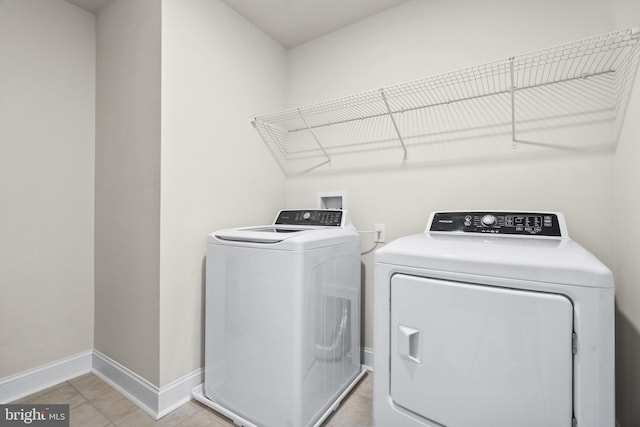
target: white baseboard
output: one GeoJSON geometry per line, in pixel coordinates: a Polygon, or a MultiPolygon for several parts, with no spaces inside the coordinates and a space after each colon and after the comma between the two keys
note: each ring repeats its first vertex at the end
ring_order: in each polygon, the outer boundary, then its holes
{"type": "Polygon", "coordinates": [[[364,366],[368,371],[373,371],[372,367],[373,365],[373,351],[371,348],[367,347],[362,347],[362,357],[361,359],[364,366]]]}
{"type": "Polygon", "coordinates": [[[123,395],[156,420],[167,414],[191,399],[191,389],[204,381],[202,370],[198,369],[167,385],[159,388],[119,363],[98,351],[94,349],[93,372],[123,395]]]}
{"type": "Polygon", "coordinates": [[[167,414],[191,399],[191,390],[203,382],[203,376],[202,369],[198,369],[167,385],[159,388],[123,365],[94,349],[83,352],[4,378],[0,380],[0,404],[7,403],[13,401],[84,374],[92,372],[130,400],[154,419],[158,419],[167,414]]]}
{"type": "Polygon", "coordinates": [[[169,384],[161,388],[160,387],[158,398],[158,418],[160,418],[192,399],[191,390],[198,385],[202,384],[204,380],[204,374],[202,369],[198,369],[169,384]]]}
{"type": "Polygon", "coordinates": [[[21,398],[81,375],[91,371],[93,350],[89,350],[84,352],[73,355],[5,378],[0,379],[0,403],[7,403],[21,398]]]}
{"type": "Polygon", "coordinates": [[[97,350],[93,350],[93,372],[104,381],[126,397],[153,418],[157,420],[158,408],[158,397],[159,391],[158,387],[116,361],[110,358],[97,350]]]}

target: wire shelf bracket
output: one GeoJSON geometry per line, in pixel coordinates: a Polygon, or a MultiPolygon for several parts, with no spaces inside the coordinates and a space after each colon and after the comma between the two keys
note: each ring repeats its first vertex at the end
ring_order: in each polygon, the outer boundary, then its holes
{"type": "Polygon", "coordinates": [[[512,143],[512,148],[517,148],[516,131],[515,106],[515,89],[516,91],[514,76],[514,57],[509,57],[510,79],[510,90],[511,112],[511,121],[512,143]]]}
{"type": "Polygon", "coordinates": [[[400,132],[397,124],[395,119],[393,115],[394,114],[389,105],[387,98],[385,94],[384,89],[380,89],[380,93],[384,102],[385,106],[387,110],[396,134],[401,145],[403,150],[404,156],[404,160],[408,160],[408,155],[406,147],[402,136],[400,132]]]}
{"type": "Polygon", "coordinates": [[[318,165],[318,167],[325,164],[331,164],[331,158],[327,152],[318,138],[316,134],[311,127],[304,116],[300,108],[298,108],[298,113],[308,130],[311,135],[326,158],[326,161],[318,165]]]}

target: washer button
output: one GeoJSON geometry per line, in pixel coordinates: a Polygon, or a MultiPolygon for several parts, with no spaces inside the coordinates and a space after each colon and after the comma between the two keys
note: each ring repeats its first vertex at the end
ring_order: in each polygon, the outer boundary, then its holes
{"type": "Polygon", "coordinates": [[[482,224],[486,226],[491,226],[495,224],[496,220],[495,216],[491,215],[484,215],[481,220],[482,224]]]}

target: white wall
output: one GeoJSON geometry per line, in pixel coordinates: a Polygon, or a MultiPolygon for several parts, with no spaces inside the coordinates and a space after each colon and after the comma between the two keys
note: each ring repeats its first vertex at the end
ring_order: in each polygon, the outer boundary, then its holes
{"type": "MultiPolygon", "coordinates": [[[[637,425],[640,418],[640,283],[638,279],[640,275],[640,229],[633,224],[633,220],[640,211],[640,124],[637,119],[640,115],[640,82],[637,76],[616,153],[614,167],[614,201],[613,210],[619,220],[615,229],[615,259],[614,268],[618,314],[616,322],[616,414],[621,427],[632,427],[637,425]]],[[[622,28],[640,24],[640,2],[633,0],[614,0],[614,16],[616,25],[622,28]]]]}
{"type": "Polygon", "coordinates": [[[97,16],[97,90],[95,235],[95,348],[155,384],[159,383],[159,336],[160,146],[160,56],[161,0],[114,0],[97,16]]]}
{"type": "Polygon", "coordinates": [[[219,0],[164,0],[162,4],[162,122],[160,282],[160,385],[165,385],[203,365],[203,304],[204,260],[207,234],[225,227],[268,223],[284,204],[285,195],[284,177],[248,121],[249,116],[283,108],[285,87],[285,50],[219,0]]]}
{"type": "Polygon", "coordinates": [[[98,47],[96,169],[96,348],[156,385],[163,386],[203,366],[202,345],[204,258],[207,234],[222,227],[267,222],[284,203],[284,177],[275,164],[265,160],[270,156],[246,119],[253,113],[283,108],[286,51],[220,1],[200,0],[115,0],[99,13],[97,28],[98,47]]]}
{"type": "MultiPolygon", "coordinates": [[[[614,188],[615,198],[615,212],[621,218],[634,218],[640,210],[640,123],[638,119],[640,115],[640,83],[637,76],[616,154],[614,188]]],[[[640,252],[640,228],[632,226],[623,226],[615,229],[616,255],[616,261],[615,266],[617,303],[619,308],[631,322],[638,332],[640,330],[640,287],[637,279],[640,275],[640,264],[638,260],[640,252]]],[[[618,25],[625,26],[640,25],[640,2],[627,0],[619,0],[615,2],[616,21],[618,25]]]]}
{"type": "Polygon", "coordinates": [[[618,315],[616,319],[616,398],[617,417],[622,427],[635,426],[640,418],[640,283],[638,279],[640,275],[640,230],[632,223],[640,210],[640,125],[637,120],[640,115],[640,84],[636,83],[616,154],[614,166],[614,198],[613,211],[618,219],[614,230],[615,246],[615,255],[614,270],[618,315]]]}
{"type": "MultiPolygon", "coordinates": [[[[306,104],[490,61],[613,30],[612,4],[598,0],[557,2],[550,0],[536,2],[496,0],[473,2],[458,0],[414,0],[291,50],[289,57],[288,107],[306,104]]],[[[348,191],[349,209],[356,226],[361,229],[372,229],[374,223],[386,223],[388,240],[423,231],[430,211],[448,209],[494,209],[551,210],[565,213],[572,237],[582,243],[609,265],[613,265],[612,238],[605,228],[591,227],[607,214],[613,202],[613,152],[572,153],[543,152],[534,157],[523,154],[524,150],[515,150],[499,160],[471,160],[406,170],[314,175],[287,180],[287,206],[292,207],[315,205],[315,191],[344,190],[348,191]]],[[[372,254],[364,257],[366,281],[364,290],[365,320],[364,346],[372,347],[372,254]]],[[[371,246],[371,235],[364,235],[363,250],[371,246]]]]}
{"type": "Polygon", "coordinates": [[[0,343],[0,378],[93,348],[93,271],[94,125],[95,21],[94,16],[62,0],[0,0],[0,255],[0,343]]]}

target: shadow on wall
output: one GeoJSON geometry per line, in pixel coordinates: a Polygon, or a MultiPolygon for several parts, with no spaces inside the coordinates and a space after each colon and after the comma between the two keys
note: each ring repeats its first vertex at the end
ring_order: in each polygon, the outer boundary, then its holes
{"type": "Polygon", "coordinates": [[[640,427],[640,334],[623,314],[616,307],[616,417],[621,427],[640,427]]]}

